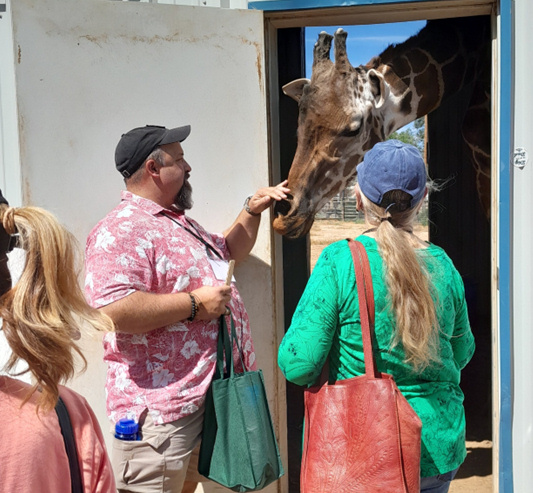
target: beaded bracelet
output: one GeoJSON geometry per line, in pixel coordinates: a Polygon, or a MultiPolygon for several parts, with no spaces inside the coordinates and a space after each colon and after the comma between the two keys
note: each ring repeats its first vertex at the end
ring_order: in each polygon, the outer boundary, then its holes
{"type": "Polygon", "coordinates": [[[188,293],[190,297],[191,301],[191,316],[186,320],[192,321],[194,320],[197,314],[199,308],[195,296],[190,293],[188,293]]]}

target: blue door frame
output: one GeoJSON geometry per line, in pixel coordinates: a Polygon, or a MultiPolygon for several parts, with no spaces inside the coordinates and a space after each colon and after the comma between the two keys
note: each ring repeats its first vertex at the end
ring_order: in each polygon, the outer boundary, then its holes
{"type": "MultiPolygon", "coordinates": [[[[499,493],[513,493],[512,403],[512,349],[511,326],[512,309],[511,286],[512,261],[511,256],[511,219],[512,215],[511,204],[511,177],[510,160],[512,145],[513,50],[512,38],[513,22],[513,0],[499,0],[501,33],[499,41],[500,45],[500,95],[499,135],[500,149],[498,158],[499,186],[499,325],[500,332],[499,351],[500,380],[499,465],[499,493]]],[[[389,4],[394,3],[420,3],[426,0],[256,0],[249,0],[249,9],[269,11],[296,10],[335,7],[389,4]]]]}
{"type": "Polygon", "coordinates": [[[499,359],[500,371],[500,413],[499,434],[500,438],[499,451],[499,488],[501,493],[513,493],[512,398],[512,348],[511,325],[512,309],[511,286],[512,277],[511,222],[512,217],[511,202],[511,178],[510,159],[512,146],[513,92],[513,48],[512,44],[513,20],[513,9],[512,0],[500,0],[500,24],[501,28],[500,45],[500,134],[499,177],[500,181],[499,200],[499,278],[500,303],[499,307],[500,339],[499,343],[500,351],[499,359]]]}

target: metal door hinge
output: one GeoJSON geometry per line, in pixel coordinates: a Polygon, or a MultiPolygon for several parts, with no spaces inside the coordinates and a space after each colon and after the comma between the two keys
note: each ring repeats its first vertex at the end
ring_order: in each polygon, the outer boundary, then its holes
{"type": "Polygon", "coordinates": [[[513,165],[519,169],[523,169],[527,163],[529,158],[528,153],[526,149],[522,147],[518,147],[514,149],[513,158],[513,165]]]}

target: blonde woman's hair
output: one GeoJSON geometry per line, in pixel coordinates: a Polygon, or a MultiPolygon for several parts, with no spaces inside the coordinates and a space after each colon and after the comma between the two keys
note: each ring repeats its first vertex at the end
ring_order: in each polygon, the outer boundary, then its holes
{"type": "Polygon", "coordinates": [[[18,233],[18,246],[26,250],[26,262],[19,281],[0,300],[0,316],[3,320],[3,330],[12,353],[5,367],[6,371],[12,371],[19,360],[24,360],[29,367],[18,375],[31,372],[36,382],[23,402],[28,401],[33,394],[39,390],[37,409],[51,410],[57,402],[59,394],[58,385],[72,377],[75,372],[75,353],[81,358],[83,371],[86,367],[86,361],[79,347],[75,342],[86,323],[98,330],[111,330],[113,325],[110,319],[87,304],[79,283],[80,257],[77,243],[72,234],[63,227],[51,213],[36,207],[13,208],[0,204],[0,220],[6,232],[11,235],[18,233]]]}
{"type": "Polygon", "coordinates": [[[406,356],[406,361],[411,364],[416,371],[421,371],[432,363],[440,361],[439,352],[438,321],[436,316],[435,301],[432,296],[432,284],[424,266],[419,260],[410,240],[417,213],[418,204],[410,208],[411,196],[399,190],[386,193],[382,203],[385,207],[374,204],[361,191],[361,197],[367,222],[376,228],[375,237],[386,268],[386,282],[396,322],[396,328],[392,341],[393,348],[401,340],[406,356]]]}

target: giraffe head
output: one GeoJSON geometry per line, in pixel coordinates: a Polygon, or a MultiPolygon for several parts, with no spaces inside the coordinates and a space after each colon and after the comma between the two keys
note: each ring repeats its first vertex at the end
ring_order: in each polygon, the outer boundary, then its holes
{"type": "Polygon", "coordinates": [[[366,152],[376,143],[385,139],[386,133],[391,133],[390,122],[386,121],[384,106],[390,104],[389,86],[385,81],[383,74],[372,68],[351,66],[347,56],[346,45],[347,32],[339,28],[334,36],[321,32],[315,45],[311,79],[298,79],[284,86],[283,91],[299,103],[299,114],[296,153],[288,177],[291,194],[288,199],[277,204],[274,227],[277,232],[291,238],[301,237],[310,230],[316,214],[327,201],[345,187],[356,174],[356,167],[366,152]],[[329,54],[333,39],[335,61],[331,62],[329,54]]]}
{"type": "MultiPolygon", "coordinates": [[[[481,53],[490,53],[489,20],[487,16],[432,20],[418,33],[399,45],[392,45],[364,66],[354,67],[349,63],[346,51],[346,32],[341,29],[337,30],[334,37],[322,31],[315,46],[311,80],[299,78],[283,87],[284,92],[299,103],[299,114],[296,152],[288,177],[288,185],[293,193],[286,200],[276,203],[274,227],[278,233],[294,238],[303,236],[310,230],[316,214],[327,201],[346,186],[356,173],[356,168],[366,152],[376,143],[386,139],[393,131],[439,107],[443,101],[479,76],[481,53]],[[329,52],[334,39],[335,62],[330,61],[329,52]]],[[[481,195],[490,183],[490,159],[480,159],[490,156],[490,147],[482,142],[479,159],[473,161],[478,173],[478,190],[481,195]]],[[[469,142],[470,147],[477,151],[480,143],[469,142]]],[[[469,133],[477,127],[479,118],[475,118],[469,133]]],[[[463,135],[468,136],[468,129],[463,129],[463,135]]]]}

